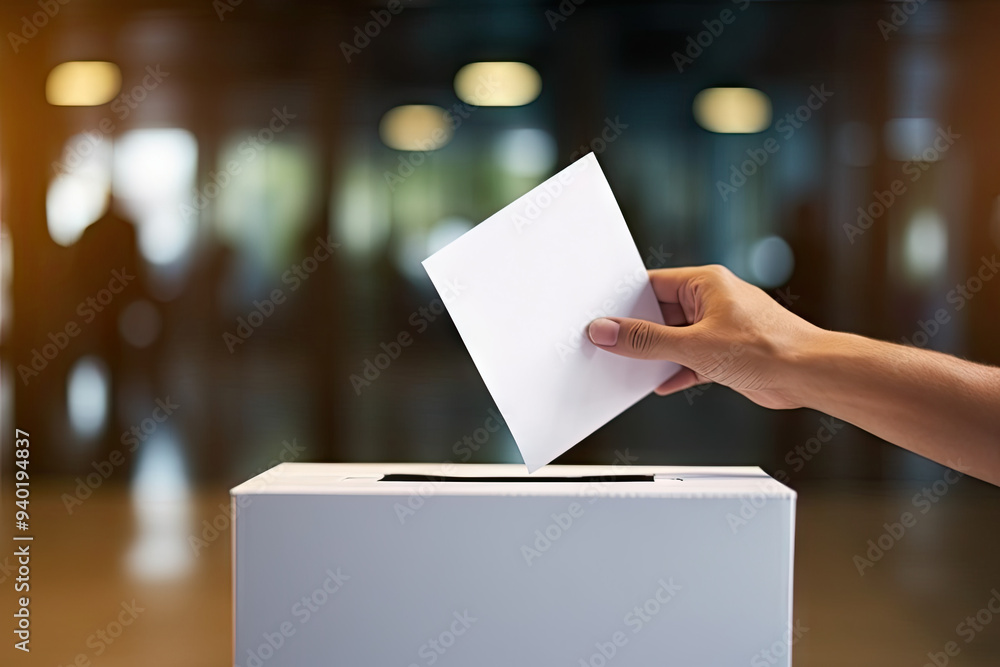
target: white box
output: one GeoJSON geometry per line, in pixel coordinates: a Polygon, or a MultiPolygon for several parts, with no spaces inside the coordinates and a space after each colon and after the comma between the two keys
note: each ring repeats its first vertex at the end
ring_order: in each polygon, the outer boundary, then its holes
{"type": "Polygon", "coordinates": [[[755,468],[700,468],[648,466],[548,466],[528,477],[523,465],[383,464],[313,464],[285,463],[233,489],[235,519],[234,552],[235,662],[240,667],[314,666],[536,666],[602,667],[665,665],[720,667],[757,664],[789,666],[795,493],[755,468]],[[442,475],[497,481],[453,481],[442,475]],[[386,475],[416,476],[415,481],[404,481],[386,475]]]}

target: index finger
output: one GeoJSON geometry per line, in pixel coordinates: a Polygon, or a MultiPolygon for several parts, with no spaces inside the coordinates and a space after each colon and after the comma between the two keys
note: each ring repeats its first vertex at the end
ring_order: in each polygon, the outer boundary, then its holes
{"type": "Polygon", "coordinates": [[[704,273],[705,267],[679,267],[650,270],[648,273],[651,284],[658,301],[662,303],[680,303],[680,291],[690,280],[704,273]]]}

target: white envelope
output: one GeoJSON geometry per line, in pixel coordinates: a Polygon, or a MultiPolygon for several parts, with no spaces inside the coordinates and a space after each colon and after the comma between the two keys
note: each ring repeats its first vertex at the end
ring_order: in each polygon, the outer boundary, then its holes
{"type": "Polygon", "coordinates": [[[634,317],[664,323],[639,253],[608,183],[594,154],[586,155],[422,262],[444,303],[511,432],[530,472],[548,463],[645,396],[679,369],[674,363],[628,359],[597,348],[586,338],[589,321],[602,316],[634,317]]]}

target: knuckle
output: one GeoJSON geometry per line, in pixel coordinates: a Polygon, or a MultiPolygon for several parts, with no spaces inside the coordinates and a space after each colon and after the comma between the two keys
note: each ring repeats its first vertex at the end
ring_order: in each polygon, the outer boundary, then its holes
{"type": "Polygon", "coordinates": [[[712,264],[705,267],[713,277],[720,279],[728,278],[733,275],[727,267],[719,264],[712,264]]]}
{"type": "Polygon", "coordinates": [[[645,321],[640,321],[631,328],[628,333],[628,342],[631,349],[644,356],[648,356],[652,351],[654,347],[654,333],[652,325],[645,321]]]}

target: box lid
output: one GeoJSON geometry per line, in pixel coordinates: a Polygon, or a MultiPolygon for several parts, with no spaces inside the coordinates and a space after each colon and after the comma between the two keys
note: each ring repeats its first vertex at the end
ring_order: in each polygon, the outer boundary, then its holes
{"type": "Polygon", "coordinates": [[[612,465],[548,465],[531,474],[520,464],[394,463],[281,463],[232,489],[232,495],[453,495],[486,496],[493,495],[673,497],[685,498],[761,496],[768,498],[795,499],[795,492],[767,475],[758,467],[715,467],[612,465]]]}

